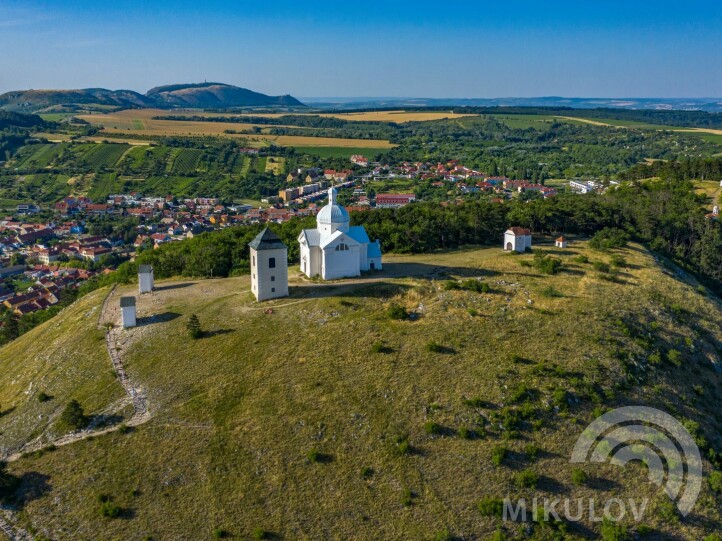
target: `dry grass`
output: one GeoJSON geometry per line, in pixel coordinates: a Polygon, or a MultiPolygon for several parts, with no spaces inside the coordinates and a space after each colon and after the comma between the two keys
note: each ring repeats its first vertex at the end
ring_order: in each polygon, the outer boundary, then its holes
{"type": "MultiPolygon", "coordinates": [[[[682,350],[687,367],[653,369],[647,385],[634,385],[619,401],[604,399],[611,405],[637,401],[698,419],[711,435],[717,433],[713,400],[721,377],[703,366],[713,344],[722,344],[720,304],[660,270],[650,254],[637,245],[622,251],[628,262],[615,283],[602,279],[590,264],[574,263],[574,256],[582,252],[595,262],[611,258],[574,242],[567,251],[546,248],[564,260],[564,272],[547,277],[519,264],[532,257],[505,255],[497,247],[426,255],[386,257],[384,274],[329,285],[307,283],[292,269],[291,297],[257,305],[250,295],[248,277],[201,281],[164,282],[156,293],[139,299],[139,314],[148,324],[127,333],[128,372],[148,389],[155,418],[129,435],[113,434],[12,464],[12,472],[33,471],[49,477],[53,489],[28,503],[24,510],[34,526],[58,539],[123,538],[206,539],[217,526],[245,539],[259,527],[289,539],[427,539],[446,528],[459,537],[487,539],[495,529],[495,520],[482,517],[474,507],[483,496],[531,496],[512,485],[513,472],[530,467],[542,477],[538,494],[627,498],[658,494],[640,467],[587,466],[590,475],[604,481],[595,488],[572,486],[568,458],[574,442],[591,417],[592,403],[585,402],[563,415],[548,409],[551,392],[559,387],[578,394],[582,380],[607,387],[624,376],[613,351],[622,348],[644,355],[631,339],[620,334],[615,322],[623,315],[656,324],[655,337],[682,350]],[[519,436],[503,442],[512,452],[512,460],[498,468],[491,463],[491,450],[502,443],[498,424],[488,422],[521,383],[540,391],[533,408],[546,418],[543,428],[521,428],[519,436]],[[130,513],[128,520],[108,521],[96,516],[97,494],[109,494],[130,513]],[[492,294],[445,290],[444,280],[477,276],[491,285],[492,294]],[[389,303],[398,303],[421,315],[416,321],[391,321],[385,316],[389,303]],[[183,327],[190,313],[197,313],[208,336],[194,342],[183,327]],[[694,326],[669,315],[672,303],[694,313],[694,326]],[[533,464],[524,459],[523,448],[532,441],[544,450],[533,464]],[[399,457],[394,441],[406,434],[415,452],[399,457]],[[455,435],[462,426],[478,431],[478,439],[466,440],[455,435]],[[311,463],[306,456],[312,448],[328,456],[327,462],[311,463]],[[690,387],[703,382],[709,397],[698,400],[690,387]],[[428,434],[424,427],[431,422],[444,426],[443,435],[428,434]],[[490,407],[470,407],[463,402],[472,397],[488,402],[490,407]],[[412,507],[401,504],[406,489],[414,494],[412,507]],[[441,352],[427,351],[430,340],[446,348],[441,352]],[[559,369],[551,375],[541,370],[542,361],[559,369]],[[375,341],[389,349],[384,353],[371,353],[375,341]],[[683,336],[694,337],[694,354],[683,336]],[[361,475],[362,467],[374,470],[368,479],[361,475]],[[561,296],[543,295],[552,286],[561,296]]],[[[689,539],[703,538],[704,521],[719,522],[717,507],[700,505],[697,520],[669,528],[651,515],[644,522],[689,539]]],[[[72,366],[74,356],[68,351],[54,359],[59,368],[72,366]]],[[[86,327],[68,331],[75,338],[93,330],[90,317],[86,327]]],[[[10,404],[21,408],[25,397],[13,393],[10,404]]],[[[3,381],[14,378],[17,368],[4,370],[3,381]]],[[[135,292],[135,286],[126,286],[118,294],[135,292]]]]}
{"type": "Polygon", "coordinates": [[[271,157],[269,156],[266,161],[265,172],[270,172],[276,175],[283,173],[285,165],[285,157],[273,156],[271,157]]]}
{"type": "Polygon", "coordinates": [[[719,180],[714,180],[712,181],[695,181],[694,183],[697,193],[704,194],[707,198],[707,209],[711,212],[714,205],[722,204],[722,188],[719,180]]]}
{"type": "Polygon", "coordinates": [[[603,122],[582,118],[566,116],[559,116],[555,118],[558,118],[581,122],[587,124],[598,126],[611,126],[611,125],[603,122]]]}

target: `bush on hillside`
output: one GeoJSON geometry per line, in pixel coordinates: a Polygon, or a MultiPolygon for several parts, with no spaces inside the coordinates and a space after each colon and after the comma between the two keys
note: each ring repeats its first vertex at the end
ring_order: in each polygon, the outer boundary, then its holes
{"type": "Polygon", "coordinates": [[[516,487],[520,489],[527,488],[536,488],[539,479],[537,474],[533,470],[525,469],[517,474],[514,478],[514,483],[516,487]]]}
{"type": "Polygon", "coordinates": [[[626,246],[629,240],[629,235],[624,230],[617,228],[605,228],[595,233],[589,243],[590,247],[599,250],[604,251],[616,248],[622,248],[626,246]]]}
{"type": "Polygon", "coordinates": [[[198,339],[202,337],[203,333],[201,325],[199,319],[196,314],[191,314],[186,324],[189,335],[193,339],[198,339]]]}
{"type": "Polygon", "coordinates": [[[561,270],[562,264],[561,259],[549,255],[545,255],[538,251],[534,256],[532,266],[544,274],[552,275],[557,273],[561,270]]]}
{"type": "Polygon", "coordinates": [[[409,314],[405,308],[399,305],[394,303],[395,304],[391,304],[387,310],[387,315],[390,319],[397,320],[404,320],[409,318],[409,314]]]}
{"type": "Polygon", "coordinates": [[[483,517],[492,517],[501,518],[503,513],[503,501],[501,498],[493,497],[485,497],[477,504],[477,508],[483,517]]]}
{"type": "Polygon", "coordinates": [[[72,400],[65,408],[60,417],[60,422],[63,427],[75,431],[85,429],[90,421],[89,417],[85,415],[83,408],[77,400],[72,400]]]}

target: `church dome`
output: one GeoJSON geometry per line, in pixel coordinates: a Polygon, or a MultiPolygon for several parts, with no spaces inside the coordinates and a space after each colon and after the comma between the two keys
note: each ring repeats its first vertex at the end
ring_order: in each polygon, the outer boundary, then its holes
{"type": "Polygon", "coordinates": [[[337,190],[334,187],[329,190],[329,203],[321,209],[317,215],[317,222],[319,225],[324,224],[347,224],[349,221],[349,215],[344,207],[336,203],[337,190]]]}

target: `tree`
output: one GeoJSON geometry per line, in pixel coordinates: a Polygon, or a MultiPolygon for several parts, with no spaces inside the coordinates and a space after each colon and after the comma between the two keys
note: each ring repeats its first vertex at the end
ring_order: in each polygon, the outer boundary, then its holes
{"type": "Polygon", "coordinates": [[[7,318],[5,322],[5,335],[8,341],[16,339],[19,335],[19,321],[17,316],[11,313],[7,318]]]}
{"type": "Polygon", "coordinates": [[[186,327],[188,330],[190,337],[194,339],[198,339],[202,337],[203,333],[199,319],[196,314],[192,314],[189,318],[186,327]]]}
{"type": "Polygon", "coordinates": [[[60,420],[60,424],[72,430],[80,430],[86,428],[90,420],[85,414],[83,408],[77,400],[72,400],[66,407],[61,415],[60,420]]]}

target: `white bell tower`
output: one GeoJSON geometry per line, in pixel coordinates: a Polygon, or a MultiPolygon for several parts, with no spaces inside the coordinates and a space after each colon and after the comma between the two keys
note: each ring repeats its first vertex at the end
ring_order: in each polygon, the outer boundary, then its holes
{"type": "Polygon", "coordinates": [[[288,276],[287,247],[274,232],[266,227],[254,240],[249,243],[251,262],[251,281],[252,291],[258,301],[288,296],[288,276]]]}

